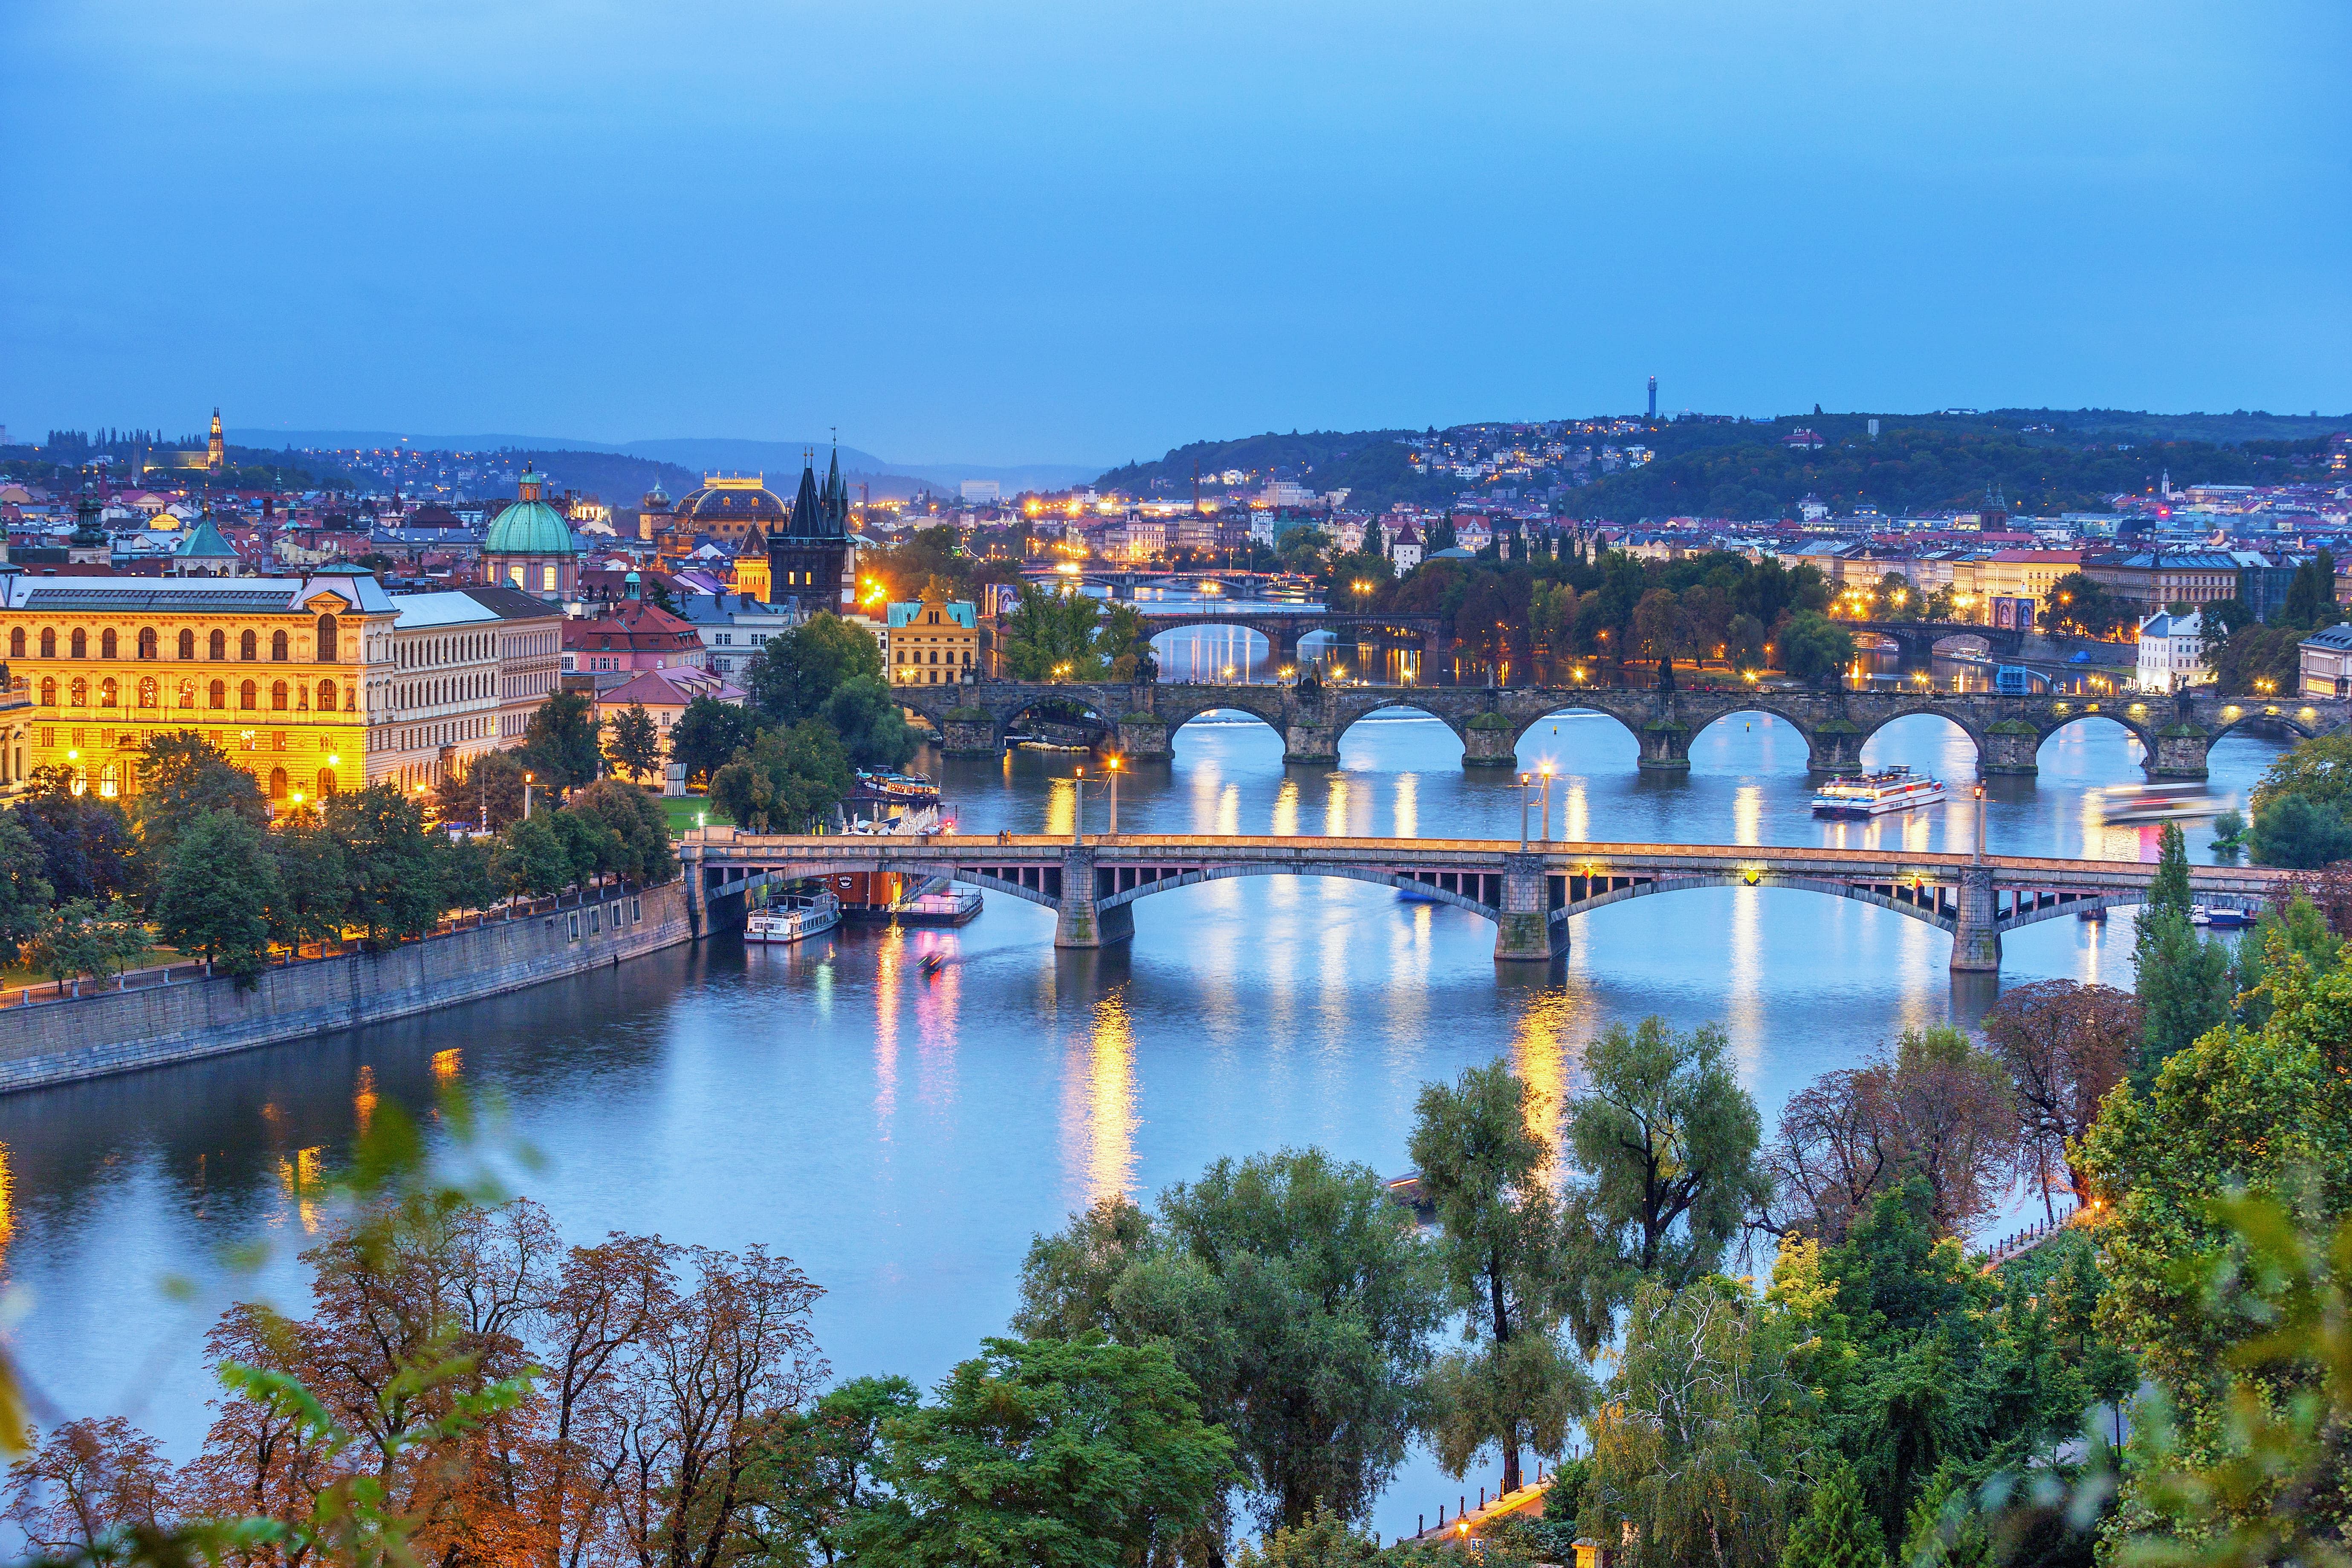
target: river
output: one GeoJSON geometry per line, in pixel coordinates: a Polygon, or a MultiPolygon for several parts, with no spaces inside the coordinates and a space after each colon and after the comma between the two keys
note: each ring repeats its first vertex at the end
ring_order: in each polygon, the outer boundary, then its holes
{"type": "MultiPolygon", "coordinates": [[[[423,1104],[445,1079],[497,1094],[540,1165],[509,1173],[576,1239],[619,1228],[730,1248],[761,1241],[793,1257],[826,1291],[814,1327],[836,1372],[899,1371],[928,1383],[1005,1324],[1028,1239],[1102,1193],[1150,1194],[1215,1158],[1313,1142],[1386,1173],[1400,1170],[1416,1091],[1502,1053],[1554,1098],[1574,1092],[1580,1046],[1605,1025],[1659,1013],[1679,1027],[1720,1021],[1769,1123],[1790,1091],[1912,1026],[1980,1016],[1994,986],[1948,975],[1947,936],[1888,910],[1796,890],[1716,889],[1629,901],[1574,920],[1570,953],[1553,968],[1496,970],[1487,921],[1345,880],[1217,881],[1139,905],[1132,945],[1095,954],[1056,954],[1049,912],[1004,896],[958,932],[846,929],[806,952],[751,952],[730,938],[416,1021],[0,1100],[0,1234],[19,1351],[51,1407],[64,1415],[126,1414],[189,1456],[206,1421],[203,1333],[226,1300],[254,1293],[301,1310],[300,1248],[320,1220],[299,1184],[384,1101],[423,1104]],[[270,1250],[253,1273],[228,1268],[226,1249],[262,1241],[270,1250]],[[927,979],[914,961],[936,950],[950,961],[927,979]]],[[[1128,831],[1503,837],[1517,835],[1520,792],[1503,776],[1462,771],[1459,742],[1436,721],[1399,712],[1351,729],[1337,767],[1285,767],[1278,737],[1255,721],[1197,721],[1177,732],[1174,762],[1128,776],[1118,807],[1128,831]]],[[[1528,732],[1521,761],[1555,763],[1554,830],[1575,838],[1970,847],[1977,829],[1970,799],[1861,825],[1811,819],[1801,736],[1759,714],[1721,721],[1695,738],[1686,779],[1640,776],[1632,735],[1601,717],[1560,717],[1528,732]]],[[[2095,790],[2140,778],[2127,733],[2091,720],[2051,739],[2037,779],[1992,783],[1985,833],[1996,852],[2152,858],[2153,830],[2102,827],[2095,790]]],[[[925,758],[970,832],[1070,828],[1072,755],[1020,752],[996,763],[925,758]]],[[[2098,926],[2053,920],[2007,938],[2003,984],[2060,975],[2129,985],[2130,920],[2098,926]]],[[[1916,717],[1883,731],[1864,755],[1970,782],[1972,749],[1943,721],[1916,717]]],[[[1494,1467],[1457,1485],[1418,1454],[1378,1509],[1386,1532],[1496,1479],[1494,1467]]],[[[2233,736],[2212,752],[2215,790],[2242,798],[2278,746],[2233,736]]],[[[1087,826],[1099,830],[1104,805],[1089,784],[1087,826]]]]}

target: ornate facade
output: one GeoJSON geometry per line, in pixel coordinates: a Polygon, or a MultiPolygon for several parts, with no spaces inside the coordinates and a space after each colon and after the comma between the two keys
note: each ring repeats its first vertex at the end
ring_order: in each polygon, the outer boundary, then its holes
{"type": "Polygon", "coordinates": [[[789,520],[768,536],[770,602],[811,614],[823,610],[846,616],[856,608],[856,552],[848,534],[848,501],[835,451],[824,486],[820,490],[811,462],[805,466],[789,520]]]}

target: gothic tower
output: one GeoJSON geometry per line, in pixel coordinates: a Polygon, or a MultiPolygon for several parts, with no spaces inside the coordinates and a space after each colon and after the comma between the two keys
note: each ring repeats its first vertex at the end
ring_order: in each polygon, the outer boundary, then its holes
{"type": "Polygon", "coordinates": [[[225,468],[225,437],[220,411],[217,405],[213,412],[206,453],[206,468],[211,474],[217,475],[223,472],[225,468]]]}

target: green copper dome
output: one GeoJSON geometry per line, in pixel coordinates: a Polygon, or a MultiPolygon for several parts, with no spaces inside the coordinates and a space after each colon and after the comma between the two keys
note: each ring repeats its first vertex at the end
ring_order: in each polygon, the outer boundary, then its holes
{"type": "Polygon", "coordinates": [[[519,483],[520,499],[499,514],[487,531],[481,552],[487,555],[572,555],[580,552],[580,545],[562,514],[541,498],[545,481],[535,472],[527,472],[519,483]]]}

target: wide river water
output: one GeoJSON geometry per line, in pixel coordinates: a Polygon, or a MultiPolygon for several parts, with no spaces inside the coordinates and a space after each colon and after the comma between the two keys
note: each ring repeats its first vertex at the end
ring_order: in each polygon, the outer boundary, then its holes
{"type": "MultiPolygon", "coordinates": [[[[540,1165],[513,1178],[576,1239],[622,1228],[728,1248],[760,1241],[792,1257],[824,1289],[814,1328],[837,1373],[898,1371],[929,1383],[1006,1323],[1029,1238],[1107,1192],[1147,1196],[1218,1157],[1315,1143],[1385,1173],[1399,1170],[1419,1087],[1502,1055],[1554,1098],[1575,1092],[1581,1046],[1606,1025],[1658,1014],[1682,1027],[1719,1021],[1769,1125],[1791,1090],[1918,1025],[1980,1016],[1995,985],[1948,974],[1948,937],[1894,912],[1798,890],[1715,889],[1629,901],[1574,920],[1570,953],[1549,969],[1496,968],[1490,922],[1342,879],[1217,881],[1139,905],[1132,945],[1091,955],[1056,954],[1048,911],[1003,896],[961,931],[845,929],[803,951],[750,952],[731,937],[420,1020],[0,1100],[0,1230],[16,1347],[53,1412],[128,1415],[189,1457],[207,1420],[204,1333],[226,1300],[255,1293],[302,1310],[300,1248],[320,1221],[298,1177],[337,1153],[374,1105],[426,1103],[442,1079],[497,1092],[540,1165]],[[229,1247],[271,1243],[257,1270],[231,1271],[229,1247]],[[916,961],[935,950],[951,960],[927,978],[916,961]]],[[[1760,714],[1721,721],[1696,738],[1686,779],[1641,777],[1631,734],[1603,717],[1563,717],[1528,732],[1521,761],[1556,764],[1554,829],[1576,839],[1971,847],[1972,748],[1941,720],[1906,719],[1875,738],[1865,761],[1906,763],[1958,784],[1952,803],[1861,825],[1812,819],[1801,736],[1760,714]]],[[[1253,721],[1199,721],[1177,733],[1174,762],[1126,778],[1118,811],[1129,832],[1516,837],[1520,792],[1501,776],[1463,772],[1458,741],[1437,721],[1401,713],[1351,729],[1337,767],[1285,766],[1276,734],[1253,721]]],[[[1994,782],[1985,830],[1994,851],[2152,858],[2154,830],[2102,826],[2096,790],[2141,779],[2126,732],[2092,720],[2045,743],[2038,779],[1994,782]]],[[[1069,828],[1073,755],[1019,752],[998,763],[918,760],[940,778],[966,833],[1069,828]]],[[[2050,921],[2006,938],[2004,984],[2059,975],[2129,986],[2130,920],[2050,921]]],[[[1458,1485],[1417,1454],[1383,1500],[1374,1523],[1391,1533],[1496,1478],[1492,1466],[1458,1485]]],[[[2214,789],[2242,799],[2278,747],[2235,736],[2213,751],[2214,789]]]]}

